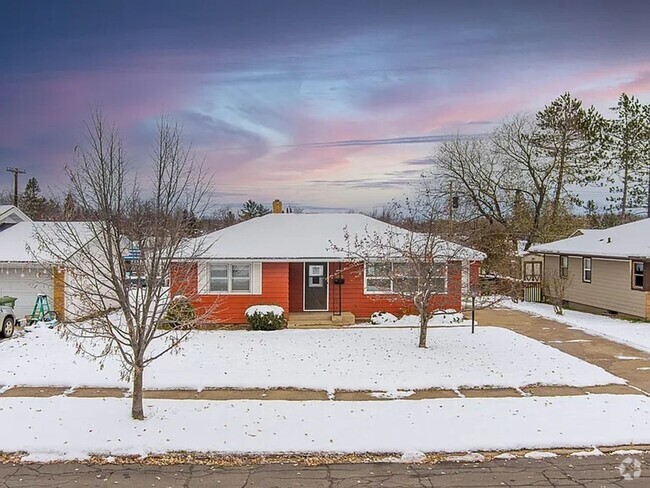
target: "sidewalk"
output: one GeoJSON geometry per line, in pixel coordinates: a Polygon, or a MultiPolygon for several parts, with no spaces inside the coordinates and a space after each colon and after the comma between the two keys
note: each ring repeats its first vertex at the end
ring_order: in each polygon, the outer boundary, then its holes
{"type": "MultiPolygon", "coordinates": [[[[540,396],[568,396],[594,394],[642,394],[639,390],[623,385],[602,385],[586,387],[554,386],[531,386],[520,389],[508,388],[484,388],[451,390],[445,389],[432,389],[402,392],[395,395],[384,392],[358,391],[336,391],[331,394],[323,390],[273,389],[231,389],[227,388],[196,390],[183,389],[165,390],[144,390],[144,399],[204,400],[221,401],[244,400],[326,401],[388,401],[397,399],[408,400],[438,399],[445,398],[494,398],[540,396]]],[[[41,398],[64,396],[75,398],[121,398],[130,396],[128,390],[115,388],[85,388],[71,389],[64,387],[12,387],[0,394],[0,398],[32,397],[41,398]]]]}

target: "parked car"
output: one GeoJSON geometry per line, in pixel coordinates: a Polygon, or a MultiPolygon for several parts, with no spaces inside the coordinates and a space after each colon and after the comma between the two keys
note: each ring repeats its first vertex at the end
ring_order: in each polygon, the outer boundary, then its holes
{"type": "Polygon", "coordinates": [[[12,336],[14,332],[15,326],[15,315],[13,307],[6,305],[0,305],[0,338],[8,338],[12,336]]]}

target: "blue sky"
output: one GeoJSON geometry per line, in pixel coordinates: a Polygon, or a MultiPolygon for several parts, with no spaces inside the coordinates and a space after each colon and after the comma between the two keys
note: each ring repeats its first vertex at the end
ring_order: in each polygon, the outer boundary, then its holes
{"type": "MultiPolygon", "coordinates": [[[[428,167],[426,159],[435,151],[436,142],[456,133],[482,133],[507,116],[520,111],[536,111],[566,90],[606,112],[623,90],[650,103],[650,5],[646,2],[513,2],[349,1],[172,2],[168,1],[0,2],[0,164],[23,167],[44,186],[64,184],[61,169],[72,160],[74,145],[83,140],[83,123],[97,106],[119,126],[134,165],[145,167],[156,119],[164,113],[183,123],[186,139],[215,175],[215,202],[236,203],[250,198],[267,202],[275,198],[303,206],[371,209],[407,191],[406,185],[428,167]]],[[[0,188],[10,188],[10,174],[1,172],[0,188]]]]}

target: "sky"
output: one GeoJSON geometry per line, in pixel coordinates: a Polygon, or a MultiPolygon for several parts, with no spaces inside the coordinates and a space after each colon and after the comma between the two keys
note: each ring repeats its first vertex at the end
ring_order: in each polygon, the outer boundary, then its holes
{"type": "MultiPolygon", "coordinates": [[[[119,128],[130,160],[145,173],[158,119],[162,114],[182,123],[185,140],[214,175],[213,202],[236,205],[249,198],[267,203],[276,198],[302,208],[372,210],[408,191],[408,185],[429,169],[438,143],[457,134],[482,134],[513,113],[537,111],[566,90],[606,113],[623,91],[650,103],[650,2],[633,1],[412,1],[408,0],[248,1],[59,1],[0,0],[0,166],[20,166],[45,187],[57,188],[65,183],[63,168],[73,162],[75,145],[84,141],[84,123],[97,108],[119,128]]],[[[11,174],[1,171],[0,190],[11,188],[11,174]]],[[[597,197],[598,190],[588,190],[586,197],[597,197]]]]}

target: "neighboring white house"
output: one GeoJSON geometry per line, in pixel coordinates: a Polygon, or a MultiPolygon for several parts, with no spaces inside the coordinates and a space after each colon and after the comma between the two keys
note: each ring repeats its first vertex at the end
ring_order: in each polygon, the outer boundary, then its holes
{"type": "Polygon", "coordinates": [[[32,220],[19,209],[12,205],[0,205],[0,232],[3,228],[7,228],[14,224],[21,222],[27,222],[32,220]]]}
{"type": "MultiPolygon", "coordinates": [[[[56,264],[47,259],[39,249],[38,241],[35,236],[40,235],[46,236],[52,234],[54,239],[58,223],[48,222],[33,222],[25,214],[15,207],[11,206],[0,206],[0,296],[11,296],[17,298],[15,309],[17,317],[24,317],[32,312],[38,294],[44,294],[48,296],[57,312],[61,313],[67,308],[64,282],[56,264]]],[[[84,229],[85,223],[73,223],[72,227],[79,228],[80,235],[89,233],[84,229]]]]}
{"type": "Polygon", "coordinates": [[[650,319],[650,218],[600,230],[579,230],[569,238],[531,247],[530,251],[543,257],[543,271],[544,279],[550,279],[554,276],[566,281],[564,299],[572,305],[650,319]]]}

